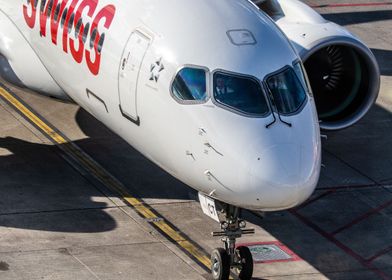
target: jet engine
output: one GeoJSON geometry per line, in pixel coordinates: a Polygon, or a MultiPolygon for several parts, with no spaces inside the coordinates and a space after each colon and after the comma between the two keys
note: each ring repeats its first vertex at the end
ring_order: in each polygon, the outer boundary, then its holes
{"type": "Polygon", "coordinates": [[[341,26],[326,20],[314,10],[298,0],[255,0],[254,3],[276,23],[290,40],[303,60],[316,103],[321,128],[327,130],[336,130],[346,128],[358,122],[369,110],[374,103],[378,95],[380,83],[380,76],[378,64],[373,54],[367,46],[351,33],[341,26]]]}

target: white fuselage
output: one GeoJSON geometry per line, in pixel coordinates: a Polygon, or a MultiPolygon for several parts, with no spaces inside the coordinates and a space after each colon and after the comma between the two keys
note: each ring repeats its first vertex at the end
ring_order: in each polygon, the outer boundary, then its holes
{"type": "MultiPolygon", "coordinates": [[[[285,36],[275,24],[246,0],[219,1],[201,0],[197,1],[183,0],[139,0],[131,1],[109,0],[83,0],[53,1],[53,8],[46,13],[50,15],[44,26],[45,34],[40,33],[40,20],[45,17],[40,12],[40,0],[34,17],[34,1],[0,0],[0,15],[6,15],[20,34],[14,38],[8,38],[10,44],[0,44],[0,53],[12,52],[12,40],[24,45],[35,54],[55,83],[53,89],[59,96],[63,92],[147,157],[172,175],[193,188],[217,199],[244,208],[267,211],[285,209],[298,205],[310,196],[319,180],[321,153],[318,119],[312,96],[308,94],[304,105],[294,114],[280,116],[282,120],[291,123],[291,128],[280,120],[269,101],[270,113],[262,117],[247,116],[218,105],[213,94],[213,75],[217,70],[254,77],[265,89],[264,80],[266,76],[296,62],[299,58],[285,36]],[[208,71],[207,100],[201,103],[182,104],[171,95],[171,84],[178,71],[188,65],[200,67],[208,71]],[[56,5],[63,3],[69,11],[74,7],[75,21],[69,34],[64,30],[71,13],[60,23],[64,13],[59,12],[58,28],[55,21],[56,5]],[[228,32],[233,31],[244,37],[243,29],[251,33],[254,38],[240,38],[245,44],[239,44],[229,38],[228,32]],[[81,29],[80,41],[75,36],[75,29],[81,29]],[[93,36],[94,23],[100,35],[93,36]],[[277,120],[272,126],[265,127],[274,120],[274,115],[277,120]],[[82,23],[77,27],[79,13],[82,23]],[[105,37],[100,43],[103,32],[105,37]],[[99,65],[96,59],[100,56],[99,65]]],[[[18,64],[24,63],[31,73],[35,71],[21,56],[19,61],[13,59],[10,63],[23,84],[29,87],[34,82],[25,80],[22,74],[18,75],[18,64]]]]}

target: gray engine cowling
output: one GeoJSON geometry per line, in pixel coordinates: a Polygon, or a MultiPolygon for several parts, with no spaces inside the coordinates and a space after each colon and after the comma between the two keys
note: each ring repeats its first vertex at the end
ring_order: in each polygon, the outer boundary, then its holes
{"type": "Polygon", "coordinates": [[[302,59],[312,88],[322,129],[333,130],[346,128],[358,122],[369,110],[374,103],[378,95],[380,84],[380,74],[377,62],[369,48],[356,37],[344,28],[334,23],[327,21],[311,8],[300,1],[294,0],[272,0],[264,1],[254,1],[259,8],[270,16],[291,41],[302,59]]]}

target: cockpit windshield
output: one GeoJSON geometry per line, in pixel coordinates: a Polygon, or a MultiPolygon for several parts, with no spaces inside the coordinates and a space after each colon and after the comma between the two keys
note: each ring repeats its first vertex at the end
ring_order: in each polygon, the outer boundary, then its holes
{"type": "Polygon", "coordinates": [[[262,116],[269,112],[269,108],[260,84],[257,80],[249,77],[220,72],[215,72],[213,79],[213,86],[214,98],[219,104],[244,114],[248,114],[262,116]]]}
{"type": "Polygon", "coordinates": [[[203,69],[188,67],[181,69],[176,76],[173,82],[172,87],[172,92],[174,96],[178,101],[191,103],[204,102],[207,98],[207,86],[206,71],[203,69]]]}
{"type": "Polygon", "coordinates": [[[290,67],[289,67],[275,75],[271,76],[267,79],[267,85],[272,95],[273,100],[277,110],[282,114],[287,114],[286,115],[295,113],[296,111],[300,109],[306,99],[306,93],[304,87],[306,82],[297,76],[296,72],[290,67]]]}

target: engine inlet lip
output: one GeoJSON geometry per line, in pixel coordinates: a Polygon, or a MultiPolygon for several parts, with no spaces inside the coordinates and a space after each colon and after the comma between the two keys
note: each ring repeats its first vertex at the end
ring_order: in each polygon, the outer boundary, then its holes
{"type": "Polygon", "coordinates": [[[328,130],[340,130],[348,127],[356,123],[366,115],[375,102],[378,96],[380,88],[380,72],[377,60],[371,50],[360,41],[354,38],[345,36],[332,36],[330,37],[314,41],[307,49],[303,49],[299,54],[304,63],[306,62],[308,58],[318,51],[329,46],[334,45],[349,47],[353,48],[363,60],[369,71],[369,94],[366,99],[354,113],[340,121],[336,122],[330,122],[320,123],[321,129],[328,130]]]}

